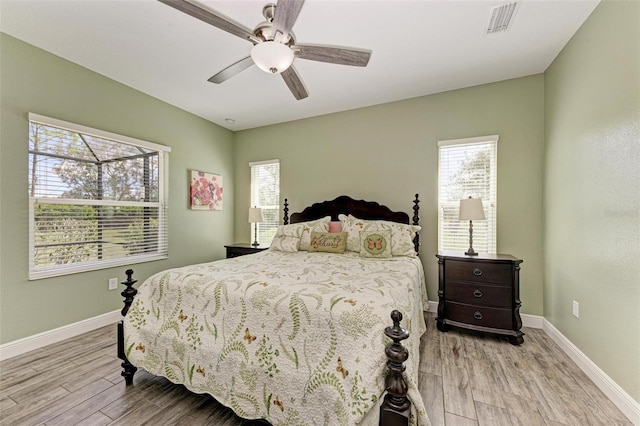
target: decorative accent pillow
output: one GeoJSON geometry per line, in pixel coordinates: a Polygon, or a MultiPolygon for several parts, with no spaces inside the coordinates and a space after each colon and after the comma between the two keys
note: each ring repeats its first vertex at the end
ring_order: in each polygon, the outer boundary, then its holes
{"type": "Polygon", "coordinates": [[[301,226],[300,242],[299,249],[301,251],[308,251],[310,246],[311,234],[313,231],[320,232],[327,232],[328,230],[329,223],[331,219],[330,215],[325,217],[317,220],[305,222],[302,222],[290,225],[291,226],[301,226]]]}
{"type": "Polygon", "coordinates": [[[329,232],[332,233],[337,233],[342,232],[342,229],[341,222],[337,221],[332,221],[330,222],[329,223],[329,232]]]}
{"type": "Polygon", "coordinates": [[[313,231],[311,234],[311,239],[309,252],[319,252],[340,253],[344,253],[346,245],[347,235],[345,232],[334,233],[313,231]]]}
{"type": "Polygon", "coordinates": [[[362,257],[381,258],[389,258],[392,256],[391,249],[391,230],[365,230],[360,232],[360,254],[362,257]]]}
{"type": "Polygon", "coordinates": [[[403,256],[416,257],[415,248],[413,242],[416,232],[420,231],[421,227],[416,225],[412,225],[380,220],[370,220],[358,219],[351,215],[338,215],[341,223],[343,231],[348,233],[347,244],[347,251],[353,251],[360,252],[360,232],[364,230],[391,230],[391,252],[393,256],[403,256]]]}
{"type": "Polygon", "coordinates": [[[271,248],[279,251],[290,252],[296,252],[299,250],[300,240],[300,236],[302,232],[302,227],[298,224],[294,224],[290,225],[280,225],[277,230],[271,244],[271,248]]]}

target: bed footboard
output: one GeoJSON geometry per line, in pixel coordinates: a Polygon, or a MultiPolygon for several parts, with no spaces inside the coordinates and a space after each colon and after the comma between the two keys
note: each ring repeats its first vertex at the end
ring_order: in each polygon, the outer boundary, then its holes
{"type": "MultiPolygon", "coordinates": [[[[129,362],[125,354],[123,320],[120,320],[117,326],[117,357],[123,361],[121,365],[123,369],[121,374],[125,379],[125,384],[130,386],[133,382],[133,378],[137,368],[129,362]]],[[[121,312],[123,317],[126,315],[138,291],[132,286],[138,281],[131,278],[132,277],[134,270],[130,269],[126,271],[127,279],[120,283],[126,286],[125,290],[121,294],[124,298],[124,306],[121,312]]]]}
{"type": "Polygon", "coordinates": [[[407,349],[400,342],[409,337],[409,332],[399,326],[403,316],[397,309],[391,312],[391,318],[394,326],[385,328],[385,335],[394,341],[385,348],[385,352],[388,360],[387,363],[388,371],[386,379],[386,389],[387,393],[380,408],[379,426],[406,426],[409,424],[411,403],[407,397],[408,386],[402,375],[405,370],[404,362],[408,359],[409,354],[407,349]]]}

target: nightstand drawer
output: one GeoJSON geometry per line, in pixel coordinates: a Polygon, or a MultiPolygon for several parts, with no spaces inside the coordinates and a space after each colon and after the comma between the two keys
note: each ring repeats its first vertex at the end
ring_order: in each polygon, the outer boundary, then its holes
{"type": "Polygon", "coordinates": [[[494,328],[504,329],[508,329],[512,327],[512,311],[508,309],[489,308],[452,302],[447,302],[446,309],[446,315],[447,319],[472,325],[494,328]]]}
{"type": "Polygon", "coordinates": [[[511,308],[512,304],[512,288],[509,286],[453,282],[448,281],[446,285],[445,300],[449,301],[482,306],[504,308],[511,308]]]}
{"type": "Polygon", "coordinates": [[[447,260],[446,275],[446,280],[457,280],[488,283],[493,283],[503,285],[511,285],[512,279],[512,265],[507,263],[477,262],[453,260],[447,260]]]}

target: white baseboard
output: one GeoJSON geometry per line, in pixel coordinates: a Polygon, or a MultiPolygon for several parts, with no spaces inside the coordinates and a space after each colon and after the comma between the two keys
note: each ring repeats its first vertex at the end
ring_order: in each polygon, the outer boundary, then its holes
{"type": "Polygon", "coordinates": [[[547,320],[543,318],[543,330],[580,368],[600,389],[628,418],[633,425],[640,425],[640,404],[636,401],[628,394],[565,336],[547,320]]]}
{"type": "MultiPolygon", "coordinates": [[[[520,314],[524,327],[542,329],[598,387],[634,425],[640,426],[640,404],[636,401],[592,361],[588,357],[545,318],[541,316],[526,314],[520,314]]],[[[434,301],[429,301],[429,308],[430,312],[437,312],[438,302],[434,301]]]]}
{"type": "Polygon", "coordinates": [[[11,342],[0,345],[0,360],[8,359],[45,346],[51,344],[97,329],[101,327],[117,323],[122,317],[119,309],[91,318],[34,335],[11,342]]]}

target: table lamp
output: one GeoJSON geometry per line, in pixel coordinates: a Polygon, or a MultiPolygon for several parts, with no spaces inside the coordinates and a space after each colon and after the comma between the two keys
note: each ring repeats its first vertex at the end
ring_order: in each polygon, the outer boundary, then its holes
{"type": "Polygon", "coordinates": [[[258,239],[257,224],[264,221],[263,213],[261,208],[254,207],[249,209],[248,222],[250,223],[254,223],[254,231],[255,241],[251,245],[257,247],[259,244],[258,239]]]}
{"type": "Polygon", "coordinates": [[[474,198],[470,197],[467,199],[461,199],[459,207],[459,220],[469,220],[469,249],[464,253],[471,256],[478,255],[474,250],[472,246],[473,240],[473,229],[472,220],[485,220],[484,212],[481,198],[474,198]]]}

